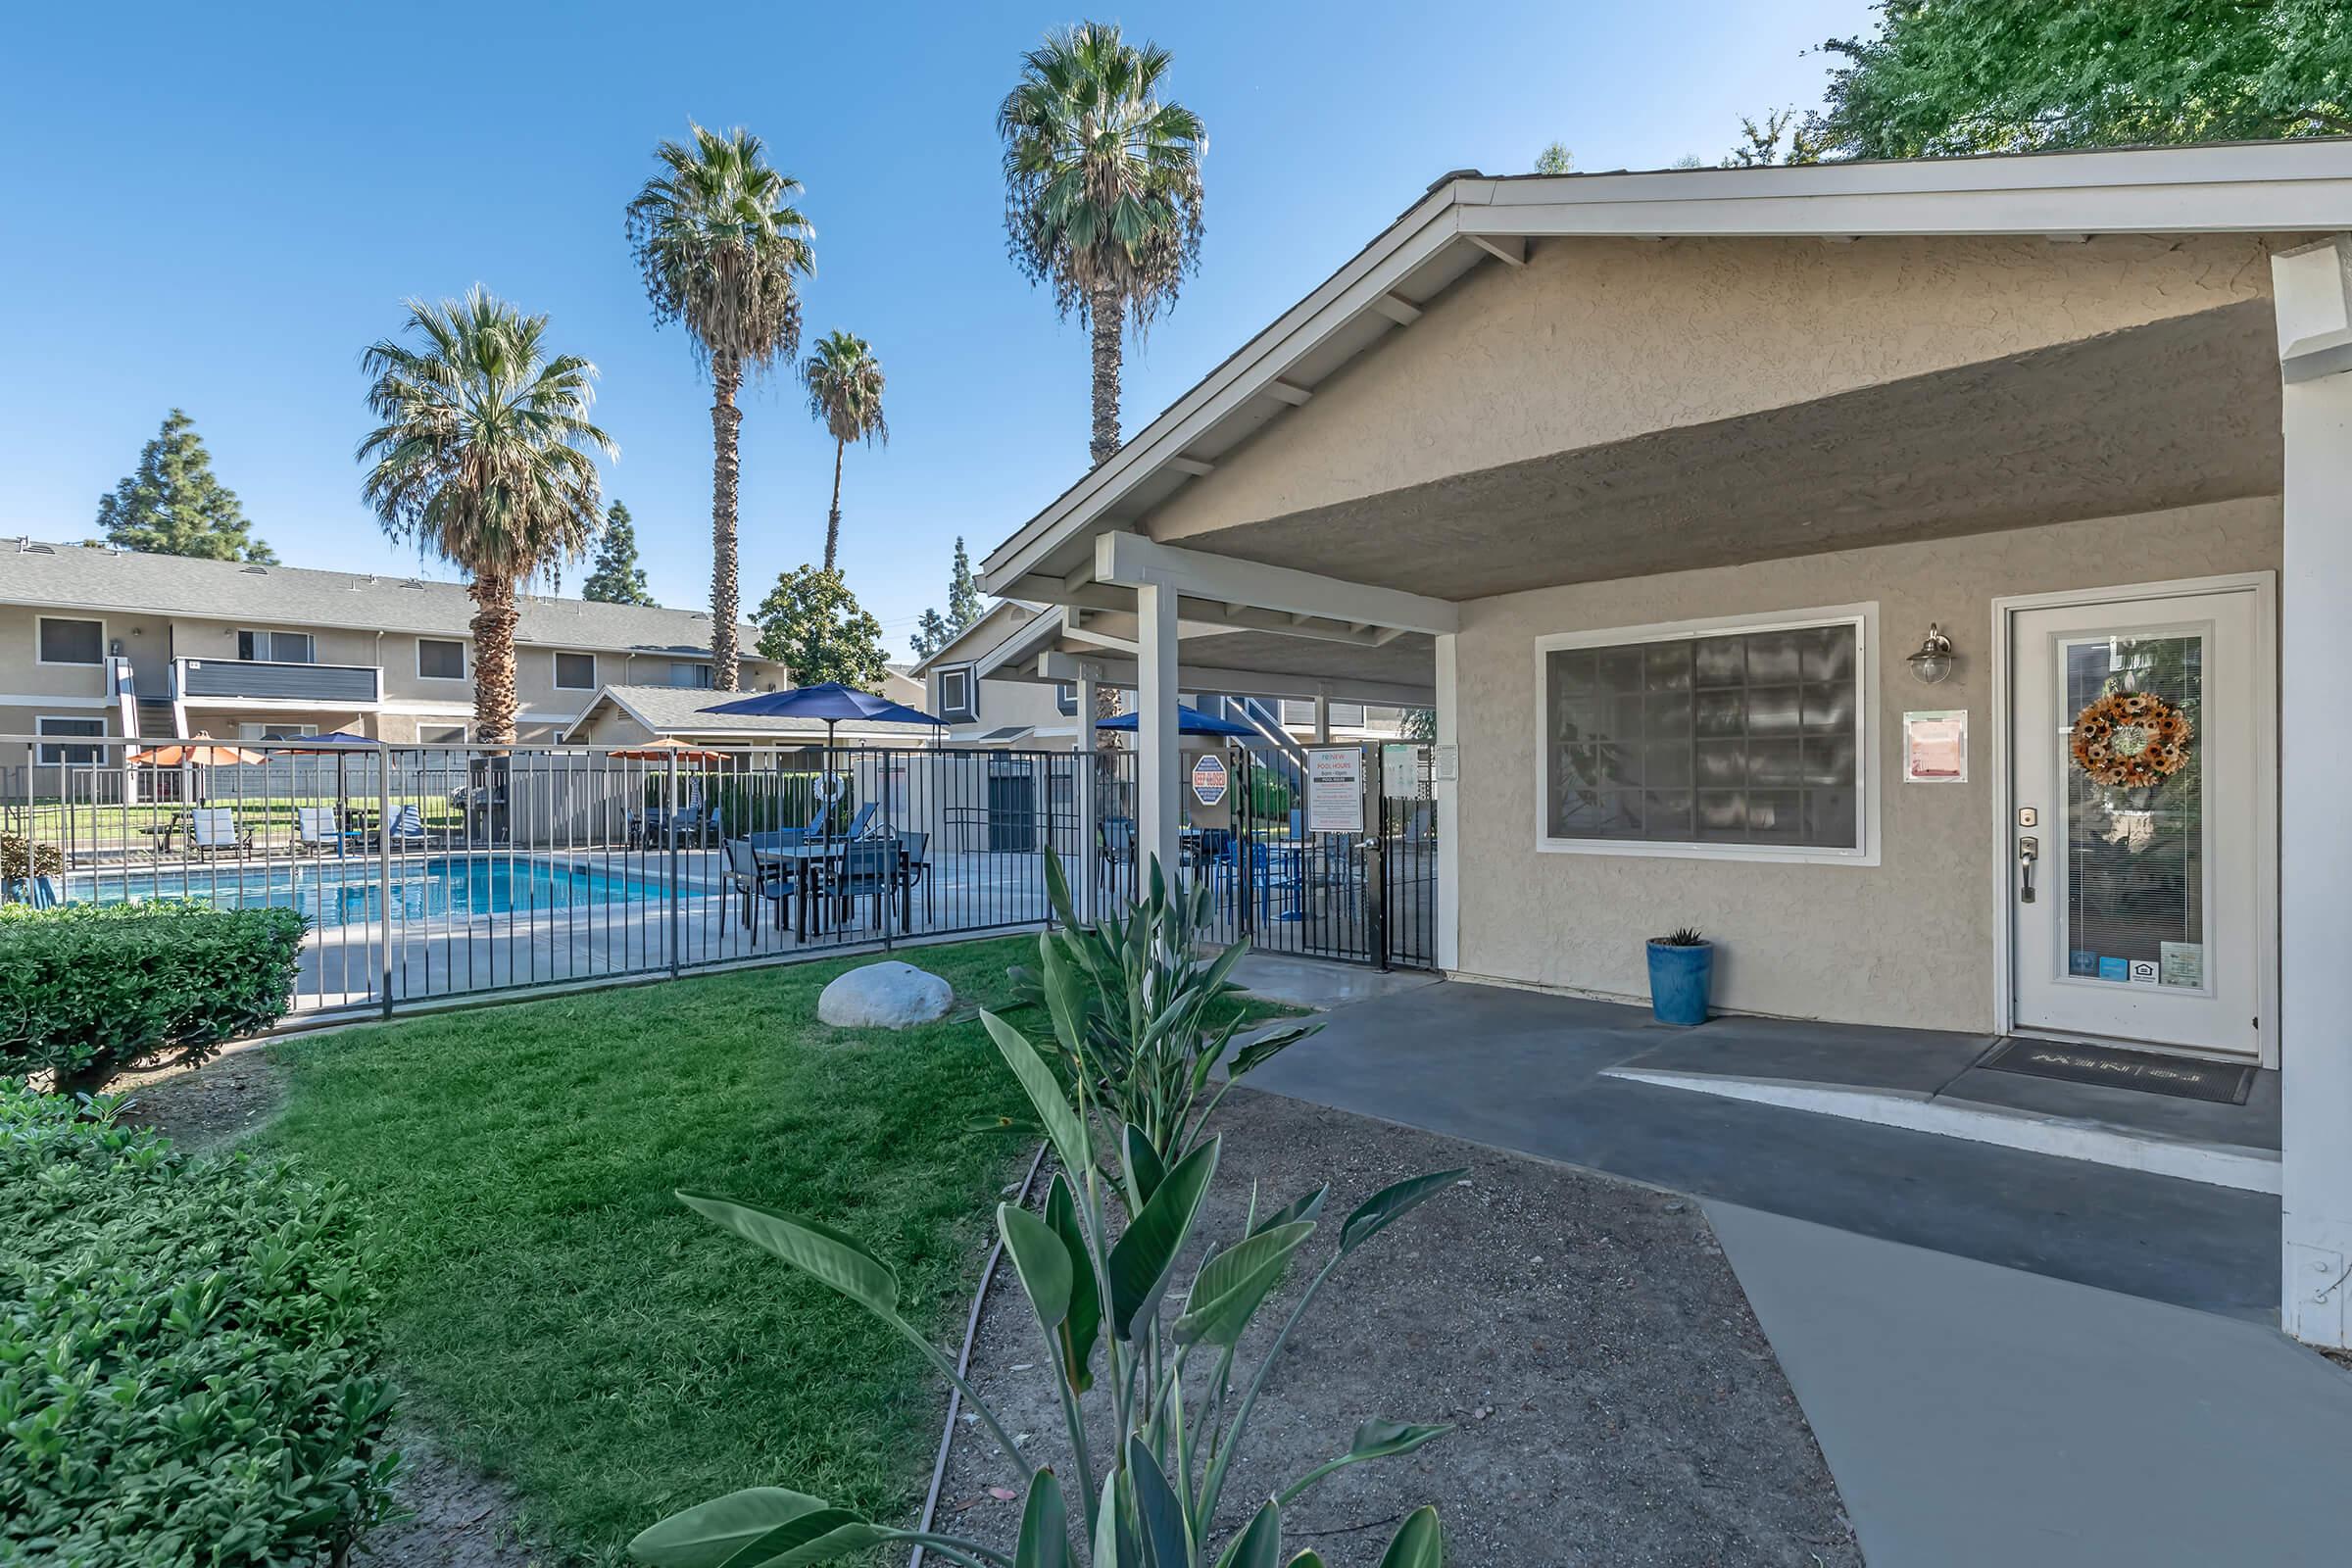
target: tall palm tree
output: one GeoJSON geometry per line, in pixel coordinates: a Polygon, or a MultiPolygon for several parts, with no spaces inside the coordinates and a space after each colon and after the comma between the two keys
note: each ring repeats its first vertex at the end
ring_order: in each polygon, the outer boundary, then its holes
{"type": "Polygon", "coordinates": [[[1024,55],[1021,78],[998,111],[1011,255],[1030,279],[1052,284],[1058,309],[1091,325],[1093,357],[1092,463],[1100,465],[1119,447],[1119,388],[1123,326],[1131,314],[1139,339],[1151,318],[1173,302],[1183,277],[1196,268],[1204,224],[1200,163],[1207,144],[1200,117],[1156,96],[1172,57],[1155,44],[1129,45],[1116,25],[1085,23],[1048,33],[1043,46],[1024,55]]]}
{"type": "Polygon", "coordinates": [[[840,528],[840,501],[843,456],[851,440],[889,442],[882,405],[886,377],[867,341],[840,329],[823,338],[799,369],[808,395],[810,412],[837,439],[836,461],[822,565],[827,572],[835,569],[840,528]]]}
{"type": "Polygon", "coordinates": [[[649,178],[626,210],[626,230],[658,321],[681,320],[712,378],[714,457],[711,649],[716,688],[737,690],[739,668],[737,526],[740,413],[736,403],[746,368],[760,372],[798,354],[801,327],[799,280],[813,274],[812,228],[789,202],[802,191],[799,182],[768,166],[761,141],[740,127],[721,134],[691,123],[691,145],[664,140],[655,151],[660,172],[649,178]]]}
{"type": "Polygon", "coordinates": [[[601,525],[600,481],[593,454],[617,458],[616,445],[588,418],[597,368],[580,356],[548,354],[545,316],[527,316],[477,286],[464,300],[409,301],[405,341],[381,340],[363,352],[369,410],[382,423],[360,442],[357,457],[368,466],[362,492],[390,536],[429,550],[465,570],[476,612],[472,619],[477,743],[504,744],[514,738],[514,644],[517,584],[587,550],[601,525]]]}

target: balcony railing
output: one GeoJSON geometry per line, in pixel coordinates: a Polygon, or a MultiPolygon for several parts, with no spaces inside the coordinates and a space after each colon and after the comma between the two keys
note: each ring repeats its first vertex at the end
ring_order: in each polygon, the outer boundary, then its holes
{"type": "Polygon", "coordinates": [[[381,701],[381,667],[319,663],[181,658],[172,662],[173,693],[176,700],[207,699],[300,701],[339,704],[373,704],[381,701]]]}

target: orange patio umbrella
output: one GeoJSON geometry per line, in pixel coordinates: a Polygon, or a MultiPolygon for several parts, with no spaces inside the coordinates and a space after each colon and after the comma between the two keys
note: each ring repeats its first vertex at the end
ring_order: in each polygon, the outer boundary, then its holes
{"type": "Polygon", "coordinates": [[[266,758],[233,745],[213,742],[209,736],[201,734],[189,742],[178,742],[133,751],[130,760],[134,762],[162,767],[256,764],[266,761],[266,758]]]}
{"type": "Polygon", "coordinates": [[[613,759],[660,761],[674,758],[681,762],[716,763],[728,760],[727,754],[695,748],[672,737],[664,737],[640,746],[611,750],[605,755],[613,759]]]}

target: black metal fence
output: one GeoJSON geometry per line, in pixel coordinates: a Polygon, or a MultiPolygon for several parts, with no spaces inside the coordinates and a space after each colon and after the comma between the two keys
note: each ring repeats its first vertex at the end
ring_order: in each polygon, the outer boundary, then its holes
{"type": "MultiPolygon", "coordinates": [[[[0,901],[114,903],[193,899],[224,906],[293,906],[309,918],[294,1004],[301,1013],[361,1012],[507,990],[657,975],[933,937],[1034,928],[1050,917],[1044,852],[1057,853],[1079,897],[1105,908],[1137,892],[1135,753],[948,748],[510,749],[290,742],[132,742],[96,736],[45,754],[0,736],[0,748],[36,759],[0,771],[0,901]]],[[[1228,754],[1234,795],[1219,826],[1187,826],[1182,875],[1210,885],[1220,937],[1276,951],[1376,963],[1431,962],[1435,875],[1425,749],[1365,747],[1370,830],[1360,835],[1305,831],[1295,771],[1241,750],[1228,754]]]]}

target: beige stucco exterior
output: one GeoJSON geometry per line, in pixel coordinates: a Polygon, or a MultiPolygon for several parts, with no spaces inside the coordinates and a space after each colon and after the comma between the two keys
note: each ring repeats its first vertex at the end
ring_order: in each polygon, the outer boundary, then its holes
{"type": "Polygon", "coordinates": [[[1999,597],[2278,568],[2282,525],[2277,498],[2256,498],[2199,508],[1519,593],[1466,604],[1458,646],[1460,973],[1638,1000],[1647,996],[1642,940],[1678,925],[1699,924],[1718,945],[1715,1002],[1735,1011],[1963,1030],[1993,1026],[1994,856],[2004,853],[1992,821],[1991,604],[1999,597]],[[1537,852],[1535,640],[1545,635],[1858,604],[1878,607],[1876,740],[1882,853],[1877,866],[1537,852]],[[1970,780],[1961,786],[1900,783],[1900,715],[1919,708],[1966,708],[1970,716],[1970,780]],[[1915,682],[1903,661],[1933,620],[1952,634],[1960,658],[1951,678],[1931,689],[1915,682]]]}
{"type": "MultiPolygon", "coordinates": [[[[1814,239],[1554,240],[1536,245],[1523,268],[1482,267],[1429,305],[1424,316],[1316,389],[1315,395],[1149,514],[1152,537],[1259,553],[1220,531],[1563,453],[1832,398],[2269,298],[2268,241],[2254,235],[2101,236],[2093,240],[1902,238],[1833,244],[1814,239]]],[[[1421,560],[1412,541],[1382,539],[1370,580],[1408,576],[1421,560]]],[[[1433,564],[1455,542],[1440,533],[1424,537],[1433,564]]]]}

